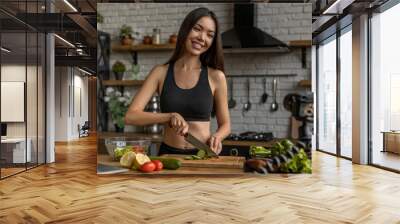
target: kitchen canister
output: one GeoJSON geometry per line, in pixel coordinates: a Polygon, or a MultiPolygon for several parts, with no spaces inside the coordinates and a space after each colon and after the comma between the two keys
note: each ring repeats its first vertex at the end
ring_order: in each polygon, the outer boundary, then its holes
{"type": "MultiPolygon", "coordinates": [[[[146,111],[149,112],[157,113],[160,112],[160,103],[159,96],[153,96],[150,101],[146,107],[146,111]]],[[[158,124],[155,124],[151,125],[145,126],[145,132],[148,133],[153,134],[157,134],[162,132],[162,125],[158,124]]]]}
{"type": "Polygon", "coordinates": [[[160,35],[160,30],[161,29],[155,28],[153,30],[153,39],[152,37],[153,41],[153,44],[159,44],[161,43],[160,39],[161,37],[160,38],[161,33],[160,35]]]}

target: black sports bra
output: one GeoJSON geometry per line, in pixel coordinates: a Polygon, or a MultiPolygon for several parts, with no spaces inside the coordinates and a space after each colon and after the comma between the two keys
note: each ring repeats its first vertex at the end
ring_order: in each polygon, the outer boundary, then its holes
{"type": "Polygon", "coordinates": [[[207,66],[202,65],[201,71],[199,79],[197,83],[193,88],[189,89],[183,89],[177,86],[174,75],[174,64],[170,62],[167,73],[160,96],[160,107],[162,113],[169,113],[174,112],[178,113],[187,121],[209,121],[210,117],[213,107],[213,98],[212,91],[209,84],[207,66]]]}

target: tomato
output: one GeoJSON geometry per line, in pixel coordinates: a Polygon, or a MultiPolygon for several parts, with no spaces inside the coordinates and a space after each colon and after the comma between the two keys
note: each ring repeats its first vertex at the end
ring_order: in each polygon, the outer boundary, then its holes
{"type": "Polygon", "coordinates": [[[153,160],[152,162],[155,164],[156,168],[156,169],[154,170],[159,171],[163,169],[163,163],[159,160],[153,160]]]}
{"type": "Polygon", "coordinates": [[[156,165],[152,162],[147,162],[143,164],[140,168],[141,171],[146,172],[151,172],[155,170],[156,169],[156,165]]]}

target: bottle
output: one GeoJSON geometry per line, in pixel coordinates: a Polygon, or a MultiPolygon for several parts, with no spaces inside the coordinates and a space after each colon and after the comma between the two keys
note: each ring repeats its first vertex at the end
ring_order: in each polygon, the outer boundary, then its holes
{"type": "Polygon", "coordinates": [[[156,28],[154,28],[153,31],[153,44],[160,44],[160,29],[156,28]]]}

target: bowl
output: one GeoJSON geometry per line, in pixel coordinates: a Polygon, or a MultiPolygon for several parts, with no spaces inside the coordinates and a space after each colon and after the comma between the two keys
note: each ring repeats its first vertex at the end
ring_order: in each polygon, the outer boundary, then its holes
{"type": "Polygon", "coordinates": [[[120,159],[125,152],[129,151],[133,151],[137,153],[140,152],[140,153],[149,154],[149,148],[152,142],[148,139],[140,139],[128,137],[113,137],[111,138],[106,138],[105,141],[105,146],[109,155],[113,158],[112,159],[116,161],[120,159]]]}

